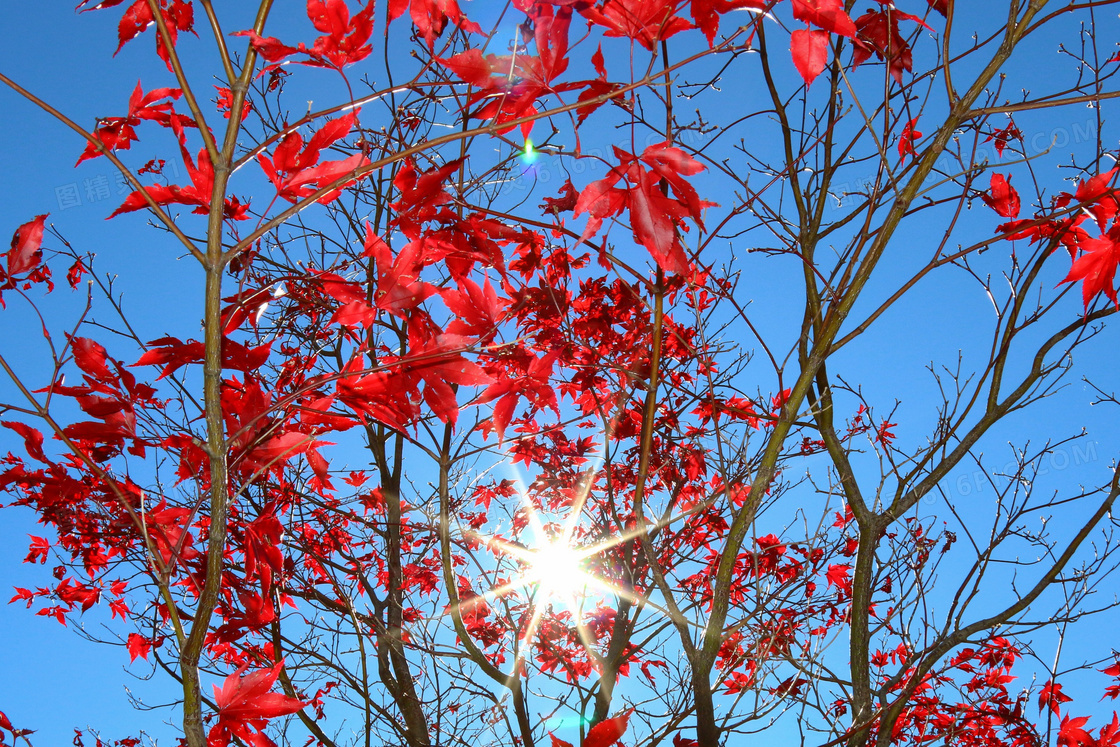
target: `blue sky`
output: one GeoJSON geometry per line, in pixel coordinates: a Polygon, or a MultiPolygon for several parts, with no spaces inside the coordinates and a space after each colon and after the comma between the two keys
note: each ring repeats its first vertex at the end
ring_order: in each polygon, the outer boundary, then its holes
{"type": "MultiPolygon", "coordinates": [[[[188,301],[183,273],[199,273],[193,262],[178,260],[175,247],[142,226],[143,221],[104,220],[123,199],[110,164],[102,158],[73,167],[84,146],[76,135],[6,88],[0,91],[0,138],[5,178],[0,183],[0,223],[7,232],[36,215],[50,212],[50,222],[73,242],[77,251],[97,253],[106,272],[127,255],[131,272],[121,272],[122,291],[147,334],[160,331],[160,312],[169,305],[184,306],[188,301]]],[[[76,729],[98,728],[109,739],[137,734],[137,724],[169,746],[176,731],[162,724],[172,712],[137,713],[128,704],[126,688],[150,704],[174,698],[173,682],[161,675],[152,683],[136,678],[151,673],[151,666],[139,660],[130,667],[124,648],[89,644],[72,630],[80,621],[93,636],[108,637],[102,627],[107,610],[96,609],[66,628],[54,621],[34,616],[21,605],[0,604],[0,627],[8,644],[0,662],[0,705],[18,728],[35,729],[34,745],[69,745],[76,729]]],[[[112,59],[120,10],[76,15],[70,2],[48,3],[6,3],[0,11],[0,22],[13,33],[0,49],[0,70],[88,128],[97,116],[117,115],[126,109],[128,96],[143,70],[146,88],[163,79],[152,76],[151,32],[112,59]]],[[[27,534],[43,534],[25,510],[5,509],[0,520],[0,562],[5,603],[13,586],[38,587],[50,581],[48,569],[20,564],[26,554],[27,534]]],[[[4,354],[34,378],[33,361],[42,360],[42,341],[37,335],[12,332],[38,328],[21,304],[8,304],[1,334],[4,354]]],[[[61,288],[52,303],[60,303],[61,319],[73,319],[85,298],[61,288]]],[[[138,165],[164,151],[167,143],[140,142],[127,162],[138,165]]],[[[43,244],[49,248],[60,248],[51,236],[43,244]]],[[[4,451],[16,445],[5,440],[4,451]]]]}

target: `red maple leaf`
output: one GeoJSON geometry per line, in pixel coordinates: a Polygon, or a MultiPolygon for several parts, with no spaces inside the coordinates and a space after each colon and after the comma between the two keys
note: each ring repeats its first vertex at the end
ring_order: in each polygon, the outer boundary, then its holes
{"type": "Polygon", "coordinates": [[[436,217],[438,213],[437,208],[451,199],[445,188],[448,177],[461,167],[462,161],[457,159],[425,172],[417,172],[413,159],[407,159],[394,179],[393,184],[400,194],[398,200],[389,206],[398,213],[396,220],[397,224],[405,235],[412,239],[418,238],[421,224],[436,217]]]}
{"type": "MultiPolygon", "coordinates": [[[[126,44],[148,28],[155,20],[149,0],[136,0],[126,9],[118,25],[118,47],[114,55],[126,44]]],[[[194,33],[193,29],[194,15],[191,0],[160,0],[158,6],[173,47],[180,32],[194,33]]],[[[105,9],[119,5],[123,0],[82,0],[77,7],[82,12],[105,9]]],[[[171,69],[169,53],[164,44],[162,34],[156,34],[156,50],[158,55],[171,69]]]]}
{"type": "Polygon", "coordinates": [[[583,747],[610,747],[618,742],[626,731],[631,711],[627,711],[617,716],[604,720],[590,728],[583,742],[583,747]]]}
{"type": "Polygon", "coordinates": [[[244,526],[244,574],[246,581],[255,577],[260,579],[263,594],[267,597],[272,586],[273,575],[283,570],[284,556],[281,546],[283,531],[283,526],[274,512],[268,507],[252,522],[244,526]]]}
{"type": "MultiPolygon", "coordinates": [[[[202,362],[204,355],[204,343],[192,340],[184,342],[176,338],[168,336],[147,342],[148,349],[132,366],[152,365],[164,367],[158,379],[165,378],[182,366],[202,362]]],[[[266,362],[271,348],[271,343],[253,348],[249,348],[232,340],[224,339],[222,345],[222,368],[247,372],[255,370],[266,362]]]]}
{"type": "Polygon", "coordinates": [[[146,0],[136,0],[124,13],[118,25],[118,36],[119,44],[114,56],[120,51],[123,46],[145,30],[155,20],[150,5],[146,0]]]}
{"type": "Polygon", "coordinates": [[[242,677],[248,666],[244,666],[226,678],[221,688],[214,686],[214,701],[218,708],[219,720],[209,733],[210,747],[224,747],[235,737],[257,745],[272,745],[271,741],[264,737],[263,730],[268,720],[299,711],[308,704],[283,694],[270,692],[283,666],[283,660],[269,669],[263,669],[242,677]],[[251,727],[257,734],[249,731],[251,727]]]}
{"type": "Polygon", "coordinates": [[[6,273],[8,278],[33,270],[41,261],[41,244],[45,228],[46,213],[20,226],[13,235],[10,248],[6,255],[7,263],[6,273]]]}
{"type": "Polygon", "coordinates": [[[891,429],[897,426],[898,423],[884,422],[879,425],[876,431],[876,439],[885,446],[890,444],[897,436],[893,433],[891,429]]]}
{"type": "Polygon", "coordinates": [[[200,362],[203,358],[204,350],[203,343],[195,341],[182,342],[176,338],[166,337],[147,342],[149,349],[132,366],[153,365],[164,366],[158,379],[162,379],[184,365],[200,362]]]}
{"type": "Polygon", "coordinates": [[[40,564],[45,564],[49,558],[50,550],[50,542],[44,538],[32,535],[28,535],[31,540],[29,547],[29,552],[22,562],[34,564],[37,560],[40,564]]]}
{"type": "Polygon", "coordinates": [[[33,283],[46,282],[49,291],[54,288],[49,267],[41,263],[42,257],[41,243],[45,228],[46,214],[39,216],[17,228],[12,238],[9,251],[5,253],[6,259],[6,267],[0,267],[0,307],[6,307],[2,295],[2,291],[17,288],[17,276],[27,275],[18,279],[22,282],[33,283]]]}
{"type": "Polygon", "coordinates": [[[233,36],[245,36],[249,38],[251,47],[269,63],[277,63],[294,54],[305,54],[307,59],[293,61],[297,64],[335,69],[341,71],[343,67],[365,59],[372,50],[369,40],[372,33],[375,2],[370,0],[360,12],[352,16],[345,0],[307,0],[307,15],[317,30],[322,33],[309,48],[302,41],[293,47],[274,37],[262,37],[254,30],[235,32],[233,36]]]}
{"type": "Polygon", "coordinates": [[[108,365],[109,360],[107,351],[102,345],[88,338],[72,338],[71,342],[75,362],[84,373],[96,381],[115,383],[115,379],[108,365]]]}
{"type": "Polygon", "coordinates": [[[1096,742],[1096,747],[1115,747],[1120,741],[1120,716],[1114,711],[1112,722],[1106,726],[1101,728],[1100,734],[1096,742]]]}
{"type": "Polygon", "coordinates": [[[276,63],[291,55],[306,50],[305,46],[301,43],[299,47],[292,47],[285,44],[275,37],[261,37],[255,30],[233,32],[232,36],[245,36],[249,38],[250,44],[255,51],[268,62],[276,63]]]}
{"type": "Polygon", "coordinates": [[[922,137],[922,133],[914,129],[918,119],[914,118],[909,121],[905,126],[898,142],[898,149],[900,160],[904,160],[907,153],[915,157],[917,153],[914,147],[914,141],[922,137]]]}
{"type": "MultiPolygon", "coordinates": [[[[555,84],[554,80],[568,68],[568,35],[572,12],[568,7],[553,8],[550,4],[538,3],[529,9],[537,55],[520,54],[508,55],[483,54],[481,50],[472,48],[440,62],[477,89],[469,99],[468,105],[480,104],[469,116],[502,124],[509,121],[530,116],[539,112],[534,103],[542,96],[585,87],[596,87],[596,80],[555,84]]],[[[532,119],[520,124],[523,136],[528,137],[534,124],[532,119]]],[[[495,132],[502,133],[509,131],[515,125],[505,125],[495,132]]]]}
{"type": "Polygon", "coordinates": [[[475,402],[479,405],[498,400],[493,410],[490,425],[497,432],[500,443],[504,438],[504,433],[512,418],[520,397],[526,398],[534,410],[550,408],[559,416],[560,412],[556,393],[551,384],[550,378],[559,355],[559,350],[554,350],[548,354],[540,357],[533,357],[524,371],[513,375],[496,376],[496,381],[487,388],[475,402]]]}
{"type": "Polygon", "coordinates": [[[1119,306],[1114,282],[1117,266],[1120,262],[1120,228],[1115,227],[1107,234],[1096,238],[1083,240],[1079,246],[1084,253],[1074,261],[1068,274],[1061,282],[1071,282],[1082,281],[1083,289],[1083,302],[1086,309],[1091,300],[1102,291],[1115,305],[1119,306]]]}
{"type": "Polygon", "coordinates": [[[791,33],[791,51],[794,64],[807,86],[825,69],[828,58],[829,31],[820,30],[797,29],[791,33]]]}
{"type": "Polygon", "coordinates": [[[130,657],[130,661],[133,662],[139,657],[147,660],[148,655],[152,647],[152,641],[145,637],[136,633],[129,633],[127,640],[127,647],[130,657]]]}
{"type": "MultiPolygon", "coordinates": [[[[219,86],[215,86],[218,96],[216,103],[216,108],[223,113],[226,119],[231,118],[233,102],[233,92],[228,88],[219,86]]],[[[252,104],[249,100],[245,100],[240,115],[240,121],[244,121],[251,112],[253,108],[252,104]]]]}
{"type": "Polygon", "coordinates": [[[613,167],[606,177],[592,182],[580,192],[574,208],[574,214],[578,216],[586,212],[589,216],[586,226],[581,236],[581,241],[596,235],[604,219],[620,214],[627,206],[627,190],[616,186],[624,177],[626,173],[613,167]]]}
{"type": "MultiPolygon", "coordinates": [[[[1108,221],[1115,217],[1120,207],[1114,190],[1110,185],[1120,167],[1117,167],[1080,183],[1073,197],[1077,202],[1088,204],[1087,208],[1097,221],[1099,228],[1103,231],[1108,221]]],[[[1069,201],[1061,200],[1058,205],[1064,207],[1069,201]]],[[[1063,192],[1063,198],[1069,197],[1063,192]]]]}
{"type": "Polygon", "coordinates": [[[682,275],[689,275],[689,262],[681,246],[676,230],[685,215],[683,206],[667,197],[660,189],[660,180],[655,174],[639,167],[631,167],[630,172],[633,181],[628,196],[631,225],[635,239],[646,247],[658,265],[666,272],[682,275]]]}
{"type": "Polygon", "coordinates": [[[1012,120],[1006,127],[994,130],[984,141],[986,143],[994,140],[997,153],[1001,157],[1010,140],[1014,139],[1022,142],[1023,138],[1022,132],[1016,126],[1012,120]]]}
{"type": "Polygon", "coordinates": [[[351,17],[345,0],[308,0],[307,7],[308,15],[316,29],[324,34],[315,41],[310,53],[312,57],[326,60],[337,69],[366,58],[372,50],[369,40],[372,33],[375,0],[370,0],[359,13],[351,17]]]}
{"type": "Polygon", "coordinates": [[[1071,697],[1062,693],[1062,686],[1050,679],[1043,687],[1039,694],[1038,705],[1040,711],[1049,706],[1050,710],[1057,716],[1060,712],[1060,703],[1072,701],[1071,697]]]}
{"type": "Polygon", "coordinates": [[[919,17],[900,11],[889,5],[881,11],[870,11],[856,20],[857,35],[854,40],[853,67],[857,67],[874,53],[881,60],[885,60],[891,75],[898,83],[902,84],[902,73],[912,71],[912,51],[904,37],[900,34],[898,24],[900,19],[915,22],[932,31],[930,27],[919,17]]]}
{"type": "Polygon", "coordinates": [[[691,0],[690,10],[695,26],[700,29],[705,36],[710,46],[714,44],[714,39],[719,27],[720,16],[732,11],[752,9],[757,10],[764,10],[767,4],[762,0],[691,0]]]}
{"type": "MultiPolygon", "coordinates": [[[[606,719],[590,728],[583,742],[583,747],[610,747],[616,744],[626,730],[631,712],[628,711],[610,719],[606,719]]],[[[550,733],[552,747],[573,747],[570,743],[558,738],[550,733]]]]}
{"type": "Polygon", "coordinates": [[[67,279],[68,283],[72,289],[76,289],[81,282],[82,276],[90,271],[80,259],[72,264],[67,273],[67,279]]]}
{"type": "Polygon", "coordinates": [[[854,37],[857,29],[851,18],[844,10],[844,0],[792,0],[793,6],[793,14],[795,18],[841,36],[854,37]]]}
{"type": "Polygon", "coordinates": [[[488,278],[482,287],[469,278],[463,278],[459,283],[458,289],[446,289],[441,294],[442,300],[455,317],[447,327],[446,331],[450,334],[487,338],[493,334],[502,316],[504,305],[504,299],[500,299],[488,278]]]}
{"type": "Polygon", "coordinates": [[[636,241],[646,247],[656,262],[666,273],[689,275],[691,266],[680,244],[678,230],[687,216],[703,229],[702,209],[713,204],[699,199],[695,189],[683,178],[703,171],[704,166],[681,150],[666,142],[652,145],[645,149],[639,157],[615,147],[614,152],[621,163],[605,177],[588,185],[580,194],[575,206],[575,216],[586,212],[590,215],[580,240],[595,235],[605,218],[620,214],[625,209],[629,209],[633,234],[636,241]],[[661,188],[662,179],[668,183],[674,197],[668,196],[661,188]],[[626,187],[615,186],[624,181],[626,187]]]}
{"type": "Polygon", "coordinates": [[[456,0],[389,0],[388,9],[388,18],[390,23],[402,15],[406,9],[410,12],[411,20],[427,43],[430,49],[434,48],[434,41],[443,31],[449,22],[468,32],[477,33],[481,32],[481,27],[467,19],[458,6],[456,0]]]}
{"type": "Polygon", "coordinates": [[[591,22],[603,27],[605,36],[628,38],[638,42],[647,49],[653,51],[658,43],[681,31],[692,27],[688,21],[675,15],[676,3],[671,0],[606,0],[601,7],[589,4],[580,6],[580,13],[591,22]]]}
{"type": "MultiPolygon", "coordinates": [[[[182,158],[192,184],[185,186],[154,184],[133,192],[127,196],[125,200],[109,217],[144,209],[149,206],[148,198],[158,205],[180,204],[195,207],[194,213],[204,215],[209,213],[214,183],[214,169],[207,149],[203,147],[198,153],[197,164],[186,148],[186,138],[180,118],[170,118],[169,125],[179,139],[182,158]]],[[[227,197],[223,205],[223,216],[233,220],[248,220],[248,204],[242,204],[237,197],[227,197]]]]}
{"type": "MultiPolygon", "coordinates": [[[[377,275],[377,285],[373,300],[376,307],[403,319],[414,309],[439,290],[434,286],[419,279],[425,265],[424,242],[418,240],[407,243],[395,257],[386,243],[367,224],[367,235],[365,243],[365,256],[374,258],[377,275]]],[[[364,305],[365,301],[361,298],[360,303],[364,305]]]]}
{"type": "Polygon", "coordinates": [[[464,358],[461,353],[469,344],[469,338],[448,334],[433,334],[417,325],[412,325],[409,336],[409,364],[406,371],[413,380],[424,382],[423,398],[432,411],[441,421],[452,425],[456,423],[459,409],[453,385],[473,386],[492,383],[492,378],[475,363],[464,358]]]}
{"type": "Polygon", "coordinates": [[[450,69],[462,80],[470,85],[485,89],[490,87],[493,69],[490,59],[496,59],[495,55],[484,56],[480,48],[472,48],[448,58],[439,60],[440,64],[450,69]]]}
{"type": "Polygon", "coordinates": [[[752,676],[742,672],[735,672],[722,683],[726,693],[730,695],[735,695],[751,687],[754,683],[754,679],[752,676]]]}
{"type": "MultiPolygon", "coordinates": [[[[361,152],[344,159],[319,163],[320,153],[348,134],[356,123],[359,110],[355,110],[346,115],[325,122],[305,144],[301,135],[295,131],[288,133],[274,150],[272,160],[263,154],[258,154],[258,161],[280,196],[292,203],[310,196],[316,191],[368,163],[368,159],[361,152]]],[[[320,204],[328,204],[337,198],[343,185],[318,198],[320,204]]]]}
{"type": "Polygon", "coordinates": [[[578,195],[569,177],[562,185],[557,197],[553,198],[548,197],[544,198],[540,206],[543,211],[556,215],[561,212],[570,211],[574,210],[578,199],[578,195]]]}
{"type": "Polygon", "coordinates": [[[990,193],[981,193],[982,200],[998,214],[1004,217],[1013,219],[1017,217],[1021,208],[1020,198],[1017,192],[1009,183],[1010,178],[997,173],[993,173],[990,180],[990,193]]]}
{"type": "MultiPolygon", "coordinates": [[[[128,116],[101,119],[93,134],[107,150],[129,150],[132,142],[139,140],[134,128],[144,121],[153,121],[165,126],[169,126],[173,117],[184,127],[195,126],[191,118],[179,116],[174,110],[174,101],[182,96],[181,88],[156,88],[144,94],[139,81],[129,100],[128,116]]],[[[88,142],[76,165],[86,160],[103,155],[93,142],[88,142]]]]}
{"type": "Polygon", "coordinates": [[[0,425],[4,426],[14,431],[24,438],[24,447],[28,455],[37,460],[45,463],[49,463],[42,449],[44,438],[41,432],[23,423],[16,421],[0,421],[0,425]]]}
{"type": "Polygon", "coordinates": [[[270,285],[264,287],[247,289],[221,300],[229,304],[221,310],[221,316],[224,335],[229,335],[239,328],[241,324],[248,320],[255,329],[272,300],[284,294],[283,290],[277,286],[270,285]]]}
{"type": "Polygon", "coordinates": [[[125,600],[121,599],[110,600],[109,606],[111,613],[111,619],[115,619],[119,615],[122,621],[127,620],[130,611],[125,600]]]}
{"type": "Polygon", "coordinates": [[[849,576],[851,569],[850,565],[844,564],[831,564],[826,573],[826,579],[829,586],[835,586],[846,593],[850,593],[852,588],[852,582],[849,576]]]}
{"type": "Polygon", "coordinates": [[[1071,718],[1067,716],[1062,721],[1057,742],[1058,747],[1091,747],[1095,744],[1090,734],[1082,728],[1089,721],[1088,717],[1071,718]]]}
{"type": "Polygon", "coordinates": [[[356,355],[342,372],[348,375],[338,380],[337,387],[338,400],[352,409],[357,416],[364,421],[367,415],[393,429],[402,432],[420,416],[419,397],[413,390],[408,377],[398,372],[375,371],[362,376],[357,376],[364,368],[365,361],[362,355],[356,355]]]}

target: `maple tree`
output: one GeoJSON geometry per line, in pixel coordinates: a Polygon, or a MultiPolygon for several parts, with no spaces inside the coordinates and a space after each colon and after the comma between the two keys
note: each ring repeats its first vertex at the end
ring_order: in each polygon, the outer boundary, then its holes
{"type": "MultiPolygon", "coordinates": [[[[85,0],[78,10],[119,14],[117,50],[154,39],[157,62],[89,128],[0,70],[0,81],[72,129],[78,163],[105,158],[131,184],[112,220],[148,220],[200,269],[201,337],[195,308],[168,316],[162,337],[141,337],[93,258],[41,215],[18,221],[0,269],[0,304],[35,309],[46,376],[0,346],[7,453],[0,474],[9,511],[29,510],[46,528],[31,537],[26,562],[54,567],[43,587],[15,589],[13,601],[62,624],[104,604],[131,667],[146,663],[181,684],[183,745],[292,744],[721,745],[761,732],[810,744],[1117,745],[1120,721],[1098,717],[1070,683],[1081,677],[1115,700],[1120,666],[1106,642],[1072,667],[1043,653],[1113,604],[1097,601],[1117,562],[1110,518],[1120,479],[1098,463],[1048,477],[1045,466],[1089,437],[1059,418],[1062,408],[1120,405],[1092,354],[1107,347],[1120,253],[1116,174],[1102,128],[1120,56],[1100,49],[1102,0],[1062,5],[1014,0],[977,14],[949,0],[878,1],[864,12],[839,0],[532,0],[463,9],[453,0],[307,0],[304,26],[266,0],[248,17],[201,0],[85,0]],[[1089,105],[1098,113],[1097,136],[1072,156],[1065,179],[1022,133],[1046,126],[1049,113],[1089,105]],[[1085,22],[1068,80],[1019,70],[1019,59],[1085,22]],[[63,320],[53,278],[64,269],[71,290],[91,289],[85,312],[63,320]],[[329,106],[297,114],[304,79],[346,92],[329,106]],[[195,70],[179,52],[209,32],[215,67],[195,70]],[[133,165],[126,150],[161,141],[167,158],[133,165]],[[923,337],[961,351],[955,364],[910,344],[923,337]],[[896,381],[914,374],[932,356],[925,397],[896,381]],[[986,491],[960,489],[962,469],[981,475],[986,491]],[[1102,378],[1073,395],[1063,383],[1089,373],[1102,378]],[[120,312],[112,336],[90,308],[120,312]],[[1011,462],[984,453],[1011,438],[1011,462]],[[173,184],[166,163],[182,163],[184,177],[173,184]]],[[[22,714],[0,713],[0,744],[32,741],[22,714]]]]}

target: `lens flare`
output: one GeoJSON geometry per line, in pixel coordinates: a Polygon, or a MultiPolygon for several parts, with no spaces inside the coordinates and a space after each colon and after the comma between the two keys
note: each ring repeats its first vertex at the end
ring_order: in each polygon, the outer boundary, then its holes
{"type": "Polygon", "coordinates": [[[523,151],[520,157],[521,162],[527,166],[531,166],[537,159],[537,152],[534,148],[533,141],[527,137],[523,151]]]}

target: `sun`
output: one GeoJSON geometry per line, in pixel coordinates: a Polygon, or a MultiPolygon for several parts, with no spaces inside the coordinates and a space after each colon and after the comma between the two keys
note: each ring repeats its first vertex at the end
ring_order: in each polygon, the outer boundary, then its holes
{"type": "Polygon", "coordinates": [[[545,598],[552,600],[557,599],[573,606],[586,595],[588,586],[594,581],[583,568],[587,555],[561,541],[543,544],[527,554],[530,567],[525,576],[525,581],[536,585],[545,598]]]}
{"type": "MultiPolygon", "coordinates": [[[[485,534],[473,529],[463,532],[467,538],[482,545],[497,556],[504,556],[519,566],[512,578],[507,577],[492,588],[457,604],[459,610],[486,603],[514,594],[528,602],[529,619],[521,628],[518,637],[523,643],[532,642],[545,615],[558,614],[565,607],[581,639],[589,650],[596,645],[594,636],[581,619],[587,609],[613,597],[650,609],[673,619],[681,618],[679,614],[657,603],[646,594],[636,594],[633,589],[604,576],[595,558],[622,544],[636,539],[644,532],[663,527],[690,515],[691,511],[636,526],[625,531],[589,541],[588,532],[581,531],[581,522],[592,487],[594,470],[589,468],[564,516],[546,516],[536,501],[531,499],[521,480],[516,480],[525,522],[514,530],[517,537],[526,528],[530,536],[523,539],[509,539],[493,534],[485,534]]],[[[524,655],[524,649],[517,654],[519,662],[524,655]]],[[[453,615],[454,604],[446,612],[453,615]]]]}

